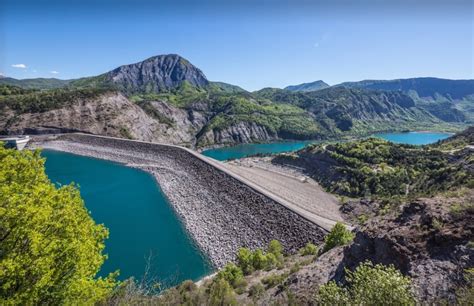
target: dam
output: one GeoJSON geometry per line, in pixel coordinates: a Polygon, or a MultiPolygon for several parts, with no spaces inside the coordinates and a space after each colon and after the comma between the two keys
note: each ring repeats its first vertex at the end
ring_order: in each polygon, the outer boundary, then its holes
{"type": "Polygon", "coordinates": [[[280,240],[287,252],[295,252],[308,242],[321,243],[327,231],[305,213],[292,210],[278,199],[226,170],[219,162],[211,160],[191,150],[182,147],[84,134],[64,134],[35,140],[35,145],[42,148],[56,150],[113,161],[146,171],[154,176],[188,232],[202,251],[208,256],[214,267],[219,268],[235,258],[236,253],[240,247],[263,248],[273,239],[280,240]]]}

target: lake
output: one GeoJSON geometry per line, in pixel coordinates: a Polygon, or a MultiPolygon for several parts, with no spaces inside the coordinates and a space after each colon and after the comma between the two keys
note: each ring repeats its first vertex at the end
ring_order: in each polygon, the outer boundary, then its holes
{"type": "Polygon", "coordinates": [[[416,145],[424,145],[434,143],[438,141],[438,140],[442,140],[453,135],[448,133],[426,132],[407,132],[405,133],[385,133],[375,134],[374,136],[390,141],[394,143],[398,143],[416,145]]]}
{"type": "Polygon", "coordinates": [[[68,184],[72,182],[79,184],[81,194],[87,208],[96,222],[104,224],[109,230],[109,239],[105,241],[106,246],[105,251],[109,257],[105,262],[100,272],[102,276],[119,269],[121,280],[131,277],[141,279],[149,261],[150,275],[147,280],[155,279],[162,282],[164,288],[177,284],[186,279],[196,280],[210,273],[212,269],[207,258],[201,253],[185,230],[182,224],[152,176],[144,171],[123,166],[117,163],[50,150],[45,150],[41,153],[46,159],[46,171],[51,181],[57,184],[68,184]]]}
{"type": "Polygon", "coordinates": [[[222,161],[232,159],[237,159],[246,157],[252,155],[259,154],[276,153],[280,153],[300,150],[309,144],[317,142],[315,141],[296,141],[292,142],[275,142],[271,143],[249,144],[242,144],[234,146],[228,147],[224,147],[213,149],[206,150],[201,153],[204,155],[222,161]]]}

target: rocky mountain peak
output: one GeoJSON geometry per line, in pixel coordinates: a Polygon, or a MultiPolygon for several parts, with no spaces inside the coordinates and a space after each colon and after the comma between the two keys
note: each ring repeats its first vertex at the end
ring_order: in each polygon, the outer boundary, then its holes
{"type": "Polygon", "coordinates": [[[105,74],[106,81],[110,82],[122,89],[128,92],[156,92],[165,91],[180,86],[184,81],[193,86],[200,87],[206,86],[209,82],[203,72],[188,61],[182,57],[176,54],[169,54],[167,55],[161,55],[152,57],[137,63],[121,66],[105,74]]]}

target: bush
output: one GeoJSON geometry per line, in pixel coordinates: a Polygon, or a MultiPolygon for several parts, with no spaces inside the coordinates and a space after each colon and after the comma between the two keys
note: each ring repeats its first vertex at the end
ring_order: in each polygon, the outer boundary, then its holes
{"type": "Polygon", "coordinates": [[[318,247],[315,245],[311,243],[308,243],[304,246],[306,247],[301,248],[299,252],[302,256],[315,255],[316,255],[318,251],[318,247]]]}
{"type": "Polygon", "coordinates": [[[249,296],[250,296],[254,299],[252,300],[256,300],[261,297],[262,297],[265,292],[265,288],[264,287],[261,283],[259,283],[252,285],[249,289],[249,296]]]}
{"type": "Polygon", "coordinates": [[[247,248],[240,248],[237,254],[237,259],[238,265],[242,270],[245,275],[251,274],[254,270],[253,265],[252,259],[253,261],[253,255],[251,251],[247,248]]]}
{"type": "Polygon", "coordinates": [[[346,279],[348,283],[348,287],[339,287],[334,281],[320,287],[317,297],[317,303],[324,305],[339,305],[343,304],[366,305],[414,305],[416,301],[411,289],[411,282],[410,278],[403,276],[394,266],[374,265],[368,261],[358,266],[354,272],[347,271],[346,279]]]}
{"type": "Polygon", "coordinates": [[[465,285],[462,286],[456,290],[457,302],[460,305],[471,305],[474,300],[474,268],[470,268],[470,269],[465,270],[465,285]]]}
{"type": "Polygon", "coordinates": [[[325,242],[323,252],[325,252],[337,246],[345,245],[352,241],[354,237],[354,234],[350,231],[346,229],[345,225],[339,222],[337,222],[330,232],[325,238],[325,242]]]}
{"type": "Polygon", "coordinates": [[[272,240],[269,244],[267,252],[272,254],[276,256],[277,258],[283,256],[283,248],[280,242],[276,240],[272,240]]]}
{"type": "Polygon", "coordinates": [[[219,279],[214,281],[209,290],[209,298],[207,304],[212,306],[231,305],[236,305],[237,303],[235,298],[235,294],[230,285],[225,279],[219,279]]]}
{"type": "Polygon", "coordinates": [[[223,269],[219,271],[217,275],[217,279],[224,279],[235,288],[236,288],[238,283],[240,283],[243,278],[243,273],[241,268],[236,266],[234,263],[228,263],[223,269]]]}
{"type": "Polygon", "coordinates": [[[253,254],[252,257],[252,264],[254,269],[257,270],[263,269],[265,268],[267,264],[267,260],[266,256],[261,249],[257,249],[253,254]]]}
{"type": "Polygon", "coordinates": [[[283,273],[281,274],[272,274],[262,279],[262,283],[266,285],[268,290],[269,287],[270,288],[274,287],[282,283],[287,279],[288,275],[287,273],[283,273]]]}
{"type": "Polygon", "coordinates": [[[102,225],[97,225],[91,217],[84,205],[78,189],[72,184],[58,188],[49,180],[44,171],[44,160],[38,152],[9,150],[0,145],[0,296],[1,304],[31,305],[38,304],[94,304],[102,301],[111,294],[112,289],[116,286],[115,275],[110,275],[106,278],[97,278],[96,276],[106,256],[102,253],[104,249],[104,241],[108,235],[107,229],[102,225]]]}

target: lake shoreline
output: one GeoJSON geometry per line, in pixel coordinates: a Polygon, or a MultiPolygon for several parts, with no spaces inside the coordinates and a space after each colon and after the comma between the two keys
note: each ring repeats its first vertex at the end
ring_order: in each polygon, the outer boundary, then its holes
{"type": "Polygon", "coordinates": [[[36,147],[55,150],[113,161],[148,172],[153,176],[182,221],[187,231],[200,249],[210,260],[214,268],[221,268],[228,262],[234,260],[236,252],[240,247],[263,248],[273,239],[280,240],[287,251],[294,252],[309,241],[321,243],[326,232],[313,223],[287,208],[200,160],[182,148],[94,136],[90,135],[71,134],[54,137],[49,136],[33,141],[36,147]]]}

